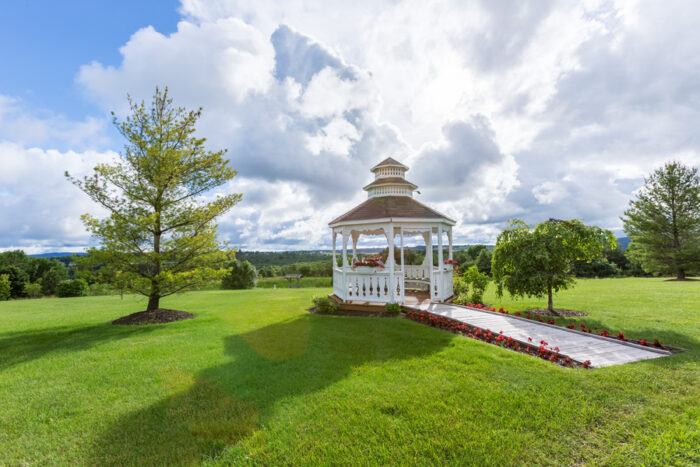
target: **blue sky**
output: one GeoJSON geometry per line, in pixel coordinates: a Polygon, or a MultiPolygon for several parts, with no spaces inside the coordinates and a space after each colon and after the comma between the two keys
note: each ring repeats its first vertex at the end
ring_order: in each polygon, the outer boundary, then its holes
{"type": "Polygon", "coordinates": [[[134,32],[149,24],[165,34],[175,31],[179,18],[177,1],[95,0],[48,1],[22,0],[3,3],[3,12],[0,16],[0,56],[4,62],[0,74],[0,89],[3,94],[20,98],[30,107],[61,114],[73,119],[80,119],[87,113],[96,113],[99,109],[84,98],[73,80],[81,65],[94,61],[108,65],[117,66],[121,61],[119,49],[134,32]]]}
{"type": "Polygon", "coordinates": [[[227,148],[231,164],[240,174],[220,190],[243,193],[243,201],[219,222],[220,238],[247,249],[316,249],[331,245],[327,223],[367,197],[361,188],[371,180],[369,168],[389,155],[411,167],[406,177],[420,187],[418,199],[457,220],[456,243],[492,242],[509,219],[518,217],[532,224],[551,218],[577,218],[622,233],[620,217],[647,174],[672,158],[694,166],[700,165],[700,28],[700,6],[693,0],[611,0],[512,2],[485,0],[288,1],[184,0],[178,2],[94,1],[48,2],[26,1],[5,2],[0,17],[0,240],[0,250],[20,248],[33,252],[80,249],[92,243],[79,220],[81,213],[104,214],[62,176],[66,169],[76,175],[89,174],[94,164],[116,158],[123,144],[112,127],[109,111],[125,116],[127,94],[148,100],[156,86],[168,86],[177,105],[205,108],[197,129],[213,149],[227,148]]]}

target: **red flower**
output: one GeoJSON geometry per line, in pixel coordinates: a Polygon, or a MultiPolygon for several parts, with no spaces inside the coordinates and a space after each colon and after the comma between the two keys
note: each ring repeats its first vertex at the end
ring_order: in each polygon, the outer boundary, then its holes
{"type": "Polygon", "coordinates": [[[587,360],[583,362],[583,367],[586,368],[590,368],[591,365],[591,361],[589,360],[587,360]]]}
{"type": "Polygon", "coordinates": [[[533,339],[530,337],[528,337],[528,341],[532,342],[533,339]]]}

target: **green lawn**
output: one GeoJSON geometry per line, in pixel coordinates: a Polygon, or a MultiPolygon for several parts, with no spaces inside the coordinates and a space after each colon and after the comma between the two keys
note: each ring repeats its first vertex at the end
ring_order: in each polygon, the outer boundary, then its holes
{"type": "MultiPolygon", "coordinates": [[[[557,295],[554,306],[588,311],[586,322],[688,349],[676,356],[593,370],[569,370],[541,360],[400,319],[378,319],[308,315],[311,296],[329,293],[329,289],[266,289],[194,292],[166,299],[162,306],[194,312],[197,319],[164,325],[119,328],[108,321],[143,308],[146,302],[132,295],[0,302],[0,465],[47,464],[343,464],[434,464],[446,463],[515,465],[538,464],[669,464],[686,465],[699,464],[700,376],[700,282],[681,283],[650,279],[581,280],[574,290],[557,295]]],[[[543,301],[498,302],[489,291],[485,301],[513,311],[543,305],[543,301]]]]}

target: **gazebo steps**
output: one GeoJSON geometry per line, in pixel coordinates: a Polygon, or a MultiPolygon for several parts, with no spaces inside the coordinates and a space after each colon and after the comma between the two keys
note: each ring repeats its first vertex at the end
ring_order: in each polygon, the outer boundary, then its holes
{"type": "Polygon", "coordinates": [[[372,312],[383,313],[385,310],[384,303],[371,302],[361,301],[355,301],[345,302],[334,294],[330,294],[329,298],[335,301],[338,305],[340,310],[347,311],[372,312]]]}

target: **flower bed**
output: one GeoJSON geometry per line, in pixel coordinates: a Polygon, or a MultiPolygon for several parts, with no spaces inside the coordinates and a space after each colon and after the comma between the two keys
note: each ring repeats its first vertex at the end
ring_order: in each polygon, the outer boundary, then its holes
{"type": "Polygon", "coordinates": [[[497,332],[466,324],[456,320],[437,315],[424,311],[409,311],[404,314],[409,319],[430,326],[442,329],[474,339],[479,340],[512,350],[541,358],[565,367],[575,367],[590,368],[591,364],[589,360],[582,362],[577,361],[559,352],[559,347],[551,347],[546,341],[542,340],[538,343],[532,342],[532,338],[528,338],[530,342],[524,342],[504,335],[502,331],[497,332]]]}
{"type": "MultiPolygon", "coordinates": [[[[657,338],[650,342],[643,339],[636,340],[626,338],[623,332],[619,332],[613,335],[606,329],[599,330],[597,325],[590,328],[585,325],[582,321],[577,327],[573,322],[563,327],[570,329],[593,334],[625,342],[628,342],[643,346],[656,348],[661,350],[674,351],[680,350],[670,346],[663,346],[657,338]]],[[[552,319],[545,320],[540,316],[532,314],[528,312],[523,313],[519,312],[511,313],[501,307],[497,311],[495,307],[489,307],[483,304],[465,303],[457,303],[457,304],[473,308],[510,315],[553,325],[561,326],[552,319]]]]}

